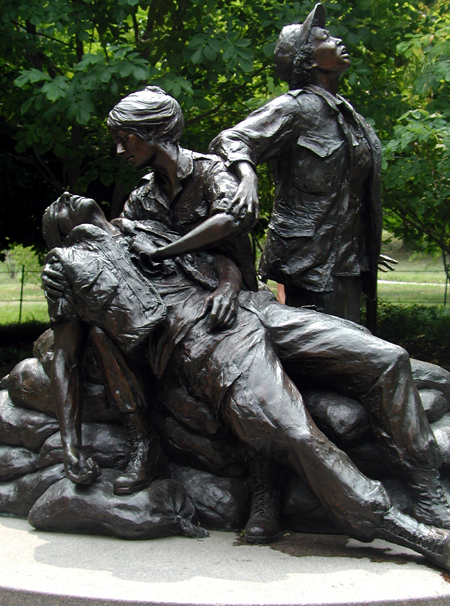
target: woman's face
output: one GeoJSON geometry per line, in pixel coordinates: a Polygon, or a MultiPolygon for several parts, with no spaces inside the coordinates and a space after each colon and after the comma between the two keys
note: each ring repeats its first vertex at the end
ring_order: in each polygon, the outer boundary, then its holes
{"type": "Polygon", "coordinates": [[[139,170],[146,167],[150,166],[155,153],[155,146],[147,143],[139,136],[127,130],[120,130],[113,133],[113,137],[116,144],[116,148],[117,154],[120,154],[128,164],[132,165],[135,170],[139,170]]]}
{"type": "Polygon", "coordinates": [[[313,27],[311,30],[311,39],[315,52],[314,62],[313,66],[323,71],[341,74],[349,68],[351,61],[346,49],[341,39],[332,37],[327,30],[319,27],[313,27]]]}

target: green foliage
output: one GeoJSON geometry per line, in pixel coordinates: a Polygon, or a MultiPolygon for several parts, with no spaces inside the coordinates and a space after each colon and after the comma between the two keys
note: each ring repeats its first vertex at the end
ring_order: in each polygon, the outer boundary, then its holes
{"type": "MultiPolygon", "coordinates": [[[[300,22],[315,3],[309,0],[281,3],[275,0],[170,0],[22,0],[3,0],[0,4],[0,82],[4,93],[0,111],[0,182],[4,199],[8,201],[0,226],[0,245],[6,247],[6,234],[14,240],[27,237],[27,245],[39,239],[41,211],[63,190],[90,195],[101,203],[118,205],[137,180],[129,167],[118,167],[105,125],[106,114],[120,97],[149,83],[159,84],[178,99],[186,116],[186,130],[182,144],[205,152],[211,139],[222,129],[234,124],[271,97],[287,89],[273,72],[273,52],[280,29],[287,23],[300,22]]],[[[447,39],[441,29],[447,27],[435,8],[444,1],[425,3],[420,0],[328,0],[326,5],[331,33],[343,37],[353,58],[353,66],[342,82],[342,91],[387,141],[402,139],[403,133],[397,129],[407,118],[413,96],[422,94],[427,86],[444,96],[447,75],[445,57],[447,39]],[[429,70],[416,74],[413,65],[417,57],[425,57],[429,70]],[[411,83],[417,75],[417,87],[411,92],[411,83]]],[[[269,172],[265,170],[261,181],[262,227],[267,222],[272,196],[269,172]]],[[[444,111],[443,107],[423,107],[431,117],[444,111]]]]}
{"type": "Polygon", "coordinates": [[[38,254],[34,248],[30,246],[25,248],[22,244],[16,244],[6,253],[12,264],[15,264],[15,276],[22,271],[22,266],[24,269],[24,281],[35,284],[41,284],[41,276],[42,264],[38,254]]]}
{"type": "Polygon", "coordinates": [[[450,110],[448,103],[450,92],[450,19],[442,2],[438,2],[423,16],[420,33],[407,35],[398,48],[407,62],[404,77],[404,97],[411,108],[397,119],[392,137],[385,145],[384,202],[386,210],[384,223],[394,234],[407,240],[409,244],[428,252],[441,251],[448,276],[450,248],[450,110]]]}
{"type": "Polygon", "coordinates": [[[410,356],[450,368],[450,352],[448,346],[450,338],[450,310],[439,306],[427,306],[411,305],[405,306],[382,302],[378,305],[378,336],[384,339],[402,346],[408,351],[410,356]]]}

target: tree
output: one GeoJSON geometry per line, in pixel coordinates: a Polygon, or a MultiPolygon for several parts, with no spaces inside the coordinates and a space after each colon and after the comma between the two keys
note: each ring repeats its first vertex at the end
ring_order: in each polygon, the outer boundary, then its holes
{"type": "Polygon", "coordinates": [[[405,75],[405,91],[411,108],[401,116],[395,125],[393,136],[385,146],[384,199],[386,210],[386,224],[398,237],[407,234],[410,243],[429,252],[441,252],[449,280],[450,236],[450,110],[448,103],[450,91],[450,18],[442,3],[438,4],[423,17],[422,33],[408,36],[398,47],[408,62],[408,69],[405,75]]]}
{"type": "MultiPolygon", "coordinates": [[[[0,82],[6,95],[0,109],[0,153],[4,162],[0,172],[6,199],[15,201],[0,220],[0,246],[6,245],[5,238],[37,240],[42,209],[64,189],[93,196],[100,202],[120,202],[136,180],[126,167],[118,168],[105,125],[107,113],[114,103],[124,95],[149,83],[159,84],[180,101],[187,120],[185,145],[205,151],[209,142],[221,129],[232,125],[270,97],[285,89],[276,79],[272,67],[274,47],[281,27],[287,23],[301,21],[313,5],[313,1],[282,3],[272,0],[22,0],[4,0],[0,6],[0,82]]],[[[415,33],[423,3],[418,0],[328,0],[327,7],[331,32],[344,37],[354,59],[353,68],[342,89],[359,110],[372,121],[382,134],[392,132],[395,121],[408,107],[400,85],[403,56],[396,50],[405,35],[415,33]]],[[[265,178],[262,189],[263,207],[267,214],[271,208],[270,179],[265,178]]]]}

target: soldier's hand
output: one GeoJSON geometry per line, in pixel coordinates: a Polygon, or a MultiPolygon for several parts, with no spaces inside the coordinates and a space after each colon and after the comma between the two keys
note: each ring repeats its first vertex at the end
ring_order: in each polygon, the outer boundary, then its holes
{"type": "Polygon", "coordinates": [[[206,299],[205,303],[204,310],[210,310],[207,325],[207,331],[211,332],[214,330],[225,330],[232,327],[236,319],[238,308],[237,296],[235,290],[226,286],[221,285],[206,299]]]}
{"type": "Polygon", "coordinates": [[[81,451],[76,454],[72,453],[64,453],[64,464],[66,476],[73,482],[79,484],[91,484],[95,479],[101,475],[100,469],[97,463],[90,457],[86,457],[82,451],[81,451]]]}

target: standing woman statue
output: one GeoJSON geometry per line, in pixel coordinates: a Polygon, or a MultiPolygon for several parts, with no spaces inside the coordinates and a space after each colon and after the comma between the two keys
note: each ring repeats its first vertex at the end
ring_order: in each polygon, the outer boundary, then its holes
{"type": "MultiPolygon", "coordinates": [[[[319,2],[302,24],[287,25],[282,29],[275,51],[275,68],[278,76],[289,84],[289,92],[269,102],[233,128],[223,131],[211,144],[212,150],[222,156],[239,176],[262,162],[271,161],[275,186],[275,200],[260,268],[261,275],[285,285],[286,303],[293,306],[315,305],[318,310],[359,322],[361,291],[372,301],[376,300],[377,266],[381,243],[382,215],[380,190],[381,146],[378,138],[370,126],[337,91],[339,77],[350,67],[350,58],[341,40],[331,36],[325,28],[325,9],[319,2]]],[[[243,181],[235,201],[235,213],[251,212],[256,192],[255,180],[250,189],[243,181]]]]}

